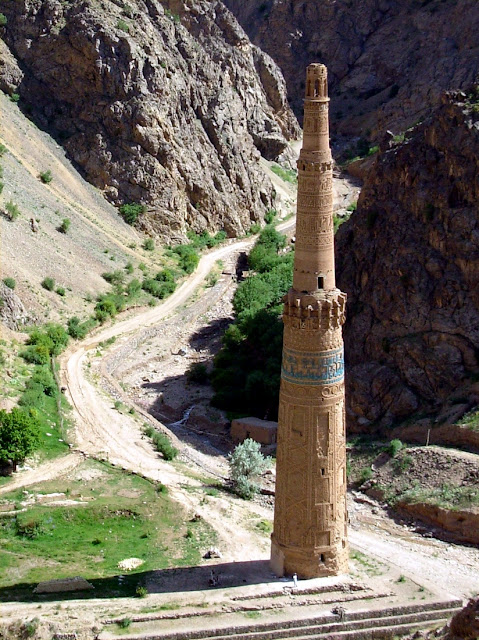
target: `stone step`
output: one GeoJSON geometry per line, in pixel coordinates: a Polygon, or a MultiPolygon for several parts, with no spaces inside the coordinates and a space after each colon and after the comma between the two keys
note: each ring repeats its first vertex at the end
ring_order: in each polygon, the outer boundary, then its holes
{"type": "MultiPolygon", "coordinates": [[[[179,632],[166,630],[145,631],[133,635],[125,634],[123,640],[279,640],[283,638],[304,639],[340,637],[351,638],[377,638],[376,629],[393,630],[386,637],[408,633],[400,629],[414,629],[443,623],[463,604],[457,600],[449,600],[418,604],[414,604],[371,610],[347,611],[344,620],[340,621],[336,615],[329,613],[323,615],[264,622],[222,625],[221,620],[217,620],[217,626],[213,628],[211,618],[206,628],[192,629],[179,632]]],[[[202,624],[197,618],[196,623],[202,624]]]]}
{"type": "MultiPolygon", "coordinates": [[[[351,621],[346,620],[324,624],[314,624],[310,626],[296,625],[292,627],[267,631],[263,629],[251,631],[251,627],[236,633],[225,633],[223,629],[219,636],[215,633],[200,637],[204,640],[276,640],[298,638],[302,640],[310,640],[321,637],[327,638],[341,634],[358,633],[360,638],[362,632],[378,629],[394,629],[411,626],[418,627],[439,623],[443,623],[449,618],[451,609],[438,611],[431,611],[409,614],[402,616],[378,617],[365,618],[351,621]]],[[[188,640],[196,640],[197,636],[193,634],[188,636],[188,640]]],[[[176,640],[183,640],[182,636],[176,640]]],[[[398,632],[392,635],[400,635],[398,632]]]]}
{"type": "Polygon", "coordinates": [[[313,636],[291,635],[289,640],[385,640],[411,634],[422,629],[431,627],[442,626],[447,622],[447,618],[437,618],[439,619],[429,620],[426,624],[420,622],[405,624],[398,624],[391,626],[370,627],[363,629],[344,631],[338,631],[333,634],[320,632],[313,636]]]}

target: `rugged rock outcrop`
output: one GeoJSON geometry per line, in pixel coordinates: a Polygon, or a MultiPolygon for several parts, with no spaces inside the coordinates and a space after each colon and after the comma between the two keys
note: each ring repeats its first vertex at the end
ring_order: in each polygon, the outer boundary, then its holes
{"type": "Polygon", "coordinates": [[[2,282],[0,282],[0,323],[4,323],[9,328],[13,330],[17,330],[27,324],[34,322],[35,318],[30,314],[28,314],[20,298],[8,287],[2,282]]]}
{"type": "Polygon", "coordinates": [[[46,128],[55,134],[92,183],[104,190],[113,203],[140,202],[149,208],[142,224],[151,231],[170,237],[184,233],[186,229],[225,229],[230,236],[243,231],[274,204],[274,189],[257,164],[261,153],[268,158],[288,157],[286,138],[297,136],[298,126],[286,100],[284,81],[275,63],[252,44],[231,13],[219,1],[177,0],[162,4],[157,0],[126,2],[103,0],[99,4],[84,0],[69,2],[54,0],[20,0],[1,7],[7,16],[4,38],[24,73],[16,89],[23,103],[46,128]]]}
{"type": "Polygon", "coordinates": [[[348,294],[348,318],[344,331],[345,349],[347,356],[347,388],[349,427],[358,430],[371,430],[374,426],[389,426],[420,412],[436,413],[448,397],[461,387],[461,395],[469,382],[476,380],[479,369],[479,178],[479,110],[478,95],[475,91],[470,94],[445,94],[442,104],[431,118],[411,131],[405,141],[380,154],[369,172],[359,199],[357,212],[339,228],[336,238],[338,286],[348,294]]]}
{"type": "Polygon", "coordinates": [[[350,135],[360,135],[371,129],[373,137],[388,127],[397,133],[427,114],[433,105],[437,105],[442,91],[462,88],[474,81],[478,70],[479,43],[477,36],[479,25],[479,7],[475,0],[437,0],[363,0],[359,2],[344,0],[224,0],[225,4],[233,11],[253,41],[274,58],[283,71],[295,111],[300,117],[304,90],[303,79],[306,66],[313,61],[327,64],[330,83],[331,109],[335,130],[350,135]]]}

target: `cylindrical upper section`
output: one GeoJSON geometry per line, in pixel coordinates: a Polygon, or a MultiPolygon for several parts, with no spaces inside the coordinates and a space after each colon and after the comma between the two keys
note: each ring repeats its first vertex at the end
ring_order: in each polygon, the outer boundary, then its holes
{"type": "Polygon", "coordinates": [[[324,65],[315,63],[308,66],[306,77],[306,93],[304,106],[303,144],[298,161],[298,192],[295,257],[293,287],[296,291],[312,293],[335,289],[333,202],[332,162],[329,140],[329,99],[327,93],[327,70],[324,65]]]}

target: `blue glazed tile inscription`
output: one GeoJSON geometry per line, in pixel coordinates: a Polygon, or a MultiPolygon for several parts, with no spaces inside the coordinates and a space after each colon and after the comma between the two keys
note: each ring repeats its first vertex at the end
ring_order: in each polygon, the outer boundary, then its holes
{"type": "Polygon", "coordinates": [[[344,377],[344,356],[342,347],[334,350],[314,353],[301,352],[284,347],[283,350],[282,373],[282,378],[287,381],[292,383],[304,385],[327,385],[337,383],[342,381],[344,377]]]}

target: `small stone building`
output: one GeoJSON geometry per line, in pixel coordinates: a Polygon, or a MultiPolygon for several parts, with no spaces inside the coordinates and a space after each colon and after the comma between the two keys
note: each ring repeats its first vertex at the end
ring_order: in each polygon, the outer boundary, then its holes
{"type": "Polygon", "coordinates": [[[231,438],[235,444],[243,442],[245,439],[250,438],[261,444],[267,445],[276,443],[277,431],[277,422],[264,420],[254,417],[247,417],[233,420],[231,424],[231,438]]]}

